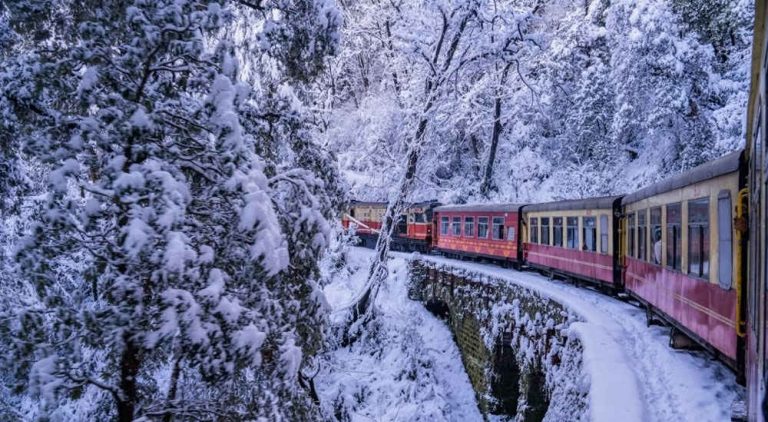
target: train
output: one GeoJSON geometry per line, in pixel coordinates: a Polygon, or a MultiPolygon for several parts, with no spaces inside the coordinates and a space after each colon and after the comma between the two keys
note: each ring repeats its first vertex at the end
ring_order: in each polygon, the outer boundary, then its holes
{"type": "MultiPolygon", "coordinates": [[[[768,271],[768,144],[768,44],[766,34],[766,0],[756,1],[750,89],[746,117],[746,142],[744,148],[626,195],[526,204],[441,204],[434,200],[411,204],[396,222],[391,244],[393,250],[435,253],[459,259],[485,259],[522,270],[535,270],[553,277],[567,278],[644,307],[649,322],[669,325],[671,346],[699,346],[721,360],[736,373],[738,381],[746,386],[748,421],[766,421],[768,417],[766,394],[768,371],[767,279],[768,271]]],[[[383,202],[353,202],[342,218],[343,228],[354,231],[364,246],[375,247],[387,205],[383,202]]]]}

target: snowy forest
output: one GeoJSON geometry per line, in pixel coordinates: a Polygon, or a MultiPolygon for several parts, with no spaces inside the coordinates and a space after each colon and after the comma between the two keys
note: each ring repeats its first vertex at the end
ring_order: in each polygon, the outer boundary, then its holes
{"type": "MultiPolygon", "coordinates": [[[[352,259],[338,220],[350,200],[389,200],[392,216],[408,202],[435,199],[445,203],[548,200],[624,193],[718,157],[743,146],[754,4],[745,0],[89,0],[11,0],[0,3],[0,420],[347,420],[353,406],[327,372],[334,352],[366,337],[365,330],[380,327],[360,355],[373,356],[381,343],[412,341],[413,332],[379,322],[373,301],[390,273],[384,264],[389,245],[382,241],[372,265],[352,259]],[[368,276],[350,309],[333,309],[333,284],[357,264],[368,276]]],[[[418,359],[421,345],[402,346],[415,374],[427,371],[418,359]]],[[[405,401],[436,400],[419,385],[405,401]]],[[[423,417],[462,420],[447,407],[423,417]]]]}

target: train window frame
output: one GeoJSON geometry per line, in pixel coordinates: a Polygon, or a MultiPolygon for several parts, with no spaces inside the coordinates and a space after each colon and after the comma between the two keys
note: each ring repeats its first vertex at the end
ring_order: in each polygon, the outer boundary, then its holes
{"type": "Polygon", "coordinates": [[[650,230],[649,245],[653,248],[649,251],[648,258],[648,262],[654,265],[662,266],[664,262],[665,248],[662,227],[662,207],[660,206],[649,208],[649,226],[650,230]],[[657,221],[653,220],[655,216],[659,217],[657,221]],[[656,247],[658,244],[658,253],[656,247]]]}
{"type": "Polygon", "coordinates": [[[550,227],[550,217],[540,217],[541,229],[541,242],[540,244],[544,245],[551,246],[551,234],[549,229],[550,227]],[[546,220],[546,225],[544,224],[546,220]],[[546,226],[546,231],[545,229],[546,226]]]}
{"type": "Polygon", "coordinates": [[[475,217],[473,216],[465,216],[464,219],[463,226],[464,224],[463,230],[464,228],[464,237],[470,238],[474,238],[475,237],[474,222],[475,217]]]}
{"type": "Polygon", "coordinates": [[[440,219],[440,234],[442,235],[449,236],[450,222],[450,217],[446,216],[441,216],[440,219]]]}
{"type": "Polygon", "coordinates": [[[493,216],[491,220],[491,240],[502,241],[505,239],[505,218],[502,216],[493,216]],[[500,231],[497,231],[497,227],[500,228],[500,231]]]}
{"type": "Polygon", "coordinates": [[[599,235],[600,243],[600,254],[608,254],[610,249],[609,246],[610,239],[609,234],[610,234],[609,225],[608,215],[604,214],[599,214],[599,225],[600,231],[599,235]]]}
{"type": "Polygon", "coordinates": [[[582,250],[588,252],[597,253],[597,245],[598,239],[597,226],[598,224],[596,216],[582,216],[582,250]],[[587,237],[588,229],[591,235],[591,247],[588,242],[589,236],[587,237]],[[591,226],[587,224],[587,221],[591,221],[592,225],[591,226]]]}
{"type": "Polygon", "coordinates": [[[539,228],[538,217],[529,217],[529,243],[534,244],[539,244],[539,228]]]}
{"type": "Polygon", "coordinates": [[[462,223],[462,219],[463,220],[461,216],[453,216],[451,222],[451,230],[452,236],[459,237],[462,235],[461,227],[462,223]]]}
{"type": "Polygon", "coordinates": [[[710,197],[706,197],[698,198],[687,201],[687,214],[688,218],[687,225],[687,243],[688,247],[687,254],[687,272],[688,276],[705,280],[709,280],[711,267],[711,232],[710,197]],[[695,213],[697,209],[702,210],[706,210],[706,221],[701,221],[695,220],[695,213]],[[694,253],[698,253],[698,257],[694,260],[694,253]],[[699,243],[694,243],[697,239],[699,243]]]}
{"type": "Polygon", "coordinates": [[[569,216],[565,218],[566,233],[565,240],[565,244],[566,248],[579,250],[579,240],[578,236],[579,220],[577,216],[569,216]]]}
{"type": "Polygon", "coordinates": [[[627,256],[635,258],[636,246],[635,248],[636,228],[636,214],[634,212],[627,214],[627,224],[628,230],[627,243],[627,256]]]}
{"type": "Polygon", "coordinates": [[[666,244],[666,260],[665,267],[670,270],[677,271],[682,271],[682,247],[683,241],[682,230],[682,202],[669,203],[665,205],[666,215],[665,227],[667,235],[666,244]],[[674,211],[675,207],[679,209],[677,219],[673,220],[670,214],[675,215],[670,211],[674,211]]]}
{"type": "Polygon", "coordinates": [[[553,237],[552,235],[553,246],[562,248],[564,247],[563,236],[564,238],[563,222],[564,218],[562,216],[558,217],[552,217],[553,237]]]}
{"type": "Polygon", "coordinates": [[[725,290],[731,290],[733,283],[733,217],[733,211],[731,195],[729,190],[721,190],[718,194],[718,201],[717,205],[718,213],[717,217],[718,231],[718,283],[721,288],[725,290]]]}
{"type": "Polygon", "coordinates": [[[643,209],[636,212],[637,218],[637,259],[643,261],[648,261],[648,238],[649,240],[648,231],[648,209],[643,209]]]}
{"type": "Polygon", "coordinates": [[[486,239],[488,238],[489,230],[489,224],[490,218],[487,216],[480,216],[478,217],[477,228],[477,238],[480,239],[486,239]],[[484,232],[485,232],[482,236],[481,234],[481,227],[484,227],[484,232]],[[485,220],[485,222],[482,221],[485,220]]]}

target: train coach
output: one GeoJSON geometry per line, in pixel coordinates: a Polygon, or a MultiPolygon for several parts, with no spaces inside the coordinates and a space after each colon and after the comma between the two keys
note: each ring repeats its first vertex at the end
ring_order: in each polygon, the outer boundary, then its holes
{"type": "Polygon", "coordinates": [[[447,256],[491,259],[506,265],[518,266],[522,259],[519,232],[520,214],[521,204],[485,204],[481,205],[460,205],[440,206],[434,209],[433,228],[434,236],[432,245],[434,250],[447,256]]]}
{"type": "Polygon", "coordinates": [[[692,339],[718,356],[732,368],[739,370],[743,367],[743,345],[739,332],[743,330],[740,297],[744,269],[741,260],[743,234],[734,223],[735,219],[743,218],[743,207],[736,207],[739,194],[744,185],[742,154],[740,150],[625,196],[622,200],[624,228],[621,236],[625,255],[624,276],[625,291],[645,306],[650,320],[660,318],[673,327],[672,341],[692,339]],[[678,337],[678,332],[684,333],[686,337],[678,337]]]}
{"type": "Polygon", "coordinates": [[[524,236],[524,260],[527,266],[556,275],[589,282],[614,290],[620,289],[622,285],[621,272],[617,265],[620,259],[618,235],[621,196],[613,196],[578,200],[569,200],[523,206],[524,236]]]}
{"type": "MultiPolygon", "coordinates": [[[[432,241],[432,214],[435,207],[439,205],[436,201],[426,201],[410,204],[398,218],[390,246],[394,250],[427,252],[431,249],[432,241]]],[[[384,202],[351,201],[347,214],[342,215],[342,225],[345,230],[354,229],[355,234],[360,240],[361,246],[373,248],[378,240],[388,203],[384,202]]]]}

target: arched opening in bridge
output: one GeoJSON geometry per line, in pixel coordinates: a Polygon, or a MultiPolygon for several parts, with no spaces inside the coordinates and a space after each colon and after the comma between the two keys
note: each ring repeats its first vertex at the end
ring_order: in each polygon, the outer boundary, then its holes
{"type": "Polygon", "coordinates": [[[521,371],[515,357],[514,352],[509,341],[499,340],[494,349],[492,371],[490,383],[490,388],[493,399],[489,410],[491,414],[499,416],[512,416],[516,415],[520,394],[520,383],[521,371]]]}
{"type": "Polygon", "coordinates": [[[450,316],[450,310],[448,306],[445,302],[438,300],[431,299],[426,302],[425,306],[427,310],[441,320],[448,321],[450,316]]]}

